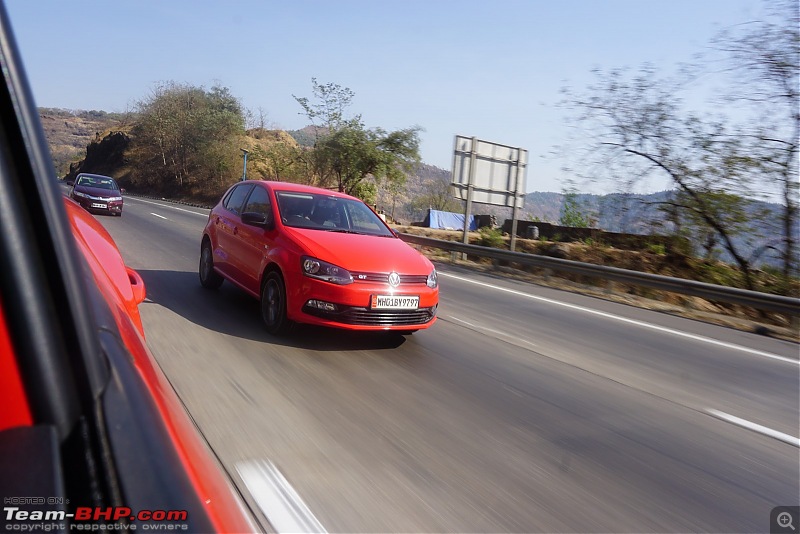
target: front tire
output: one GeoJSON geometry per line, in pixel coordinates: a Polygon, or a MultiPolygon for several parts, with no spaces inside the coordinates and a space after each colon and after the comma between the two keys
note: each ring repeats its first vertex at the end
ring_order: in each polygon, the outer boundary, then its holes
{"type": "Polygon", "coordinates": [[[286,295],[285,286],[281,275],[274,271],[267,274],[262,285],[260,303],[261,314],[266,330],[273,335],[283,335],[289,330],[291,323],[287,316],[286,309],[286,295]]]}
{"type": "Polygon", "coordinates": [[[218,289],[224,280],[213,268],[213,255],[209,241],[204,241],[201,250],[201,255],[199,267],[199,276],[202,287],[209,289],[218,289]]]}

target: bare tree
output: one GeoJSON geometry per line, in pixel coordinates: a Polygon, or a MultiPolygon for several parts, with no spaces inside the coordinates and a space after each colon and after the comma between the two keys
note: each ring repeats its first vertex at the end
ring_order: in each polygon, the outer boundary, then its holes
{"type": "Polygon", "coordinates": [[[785,0],[781,2],[765,4],[771,9],[766,18],[723,31],[714,41],[715,47],[724,53],[729,70],[737,76],[730,98],[736,101],[750,104],[756,113],[756,117],[745,133],[751,140],[751,156],[758,161],[761,172],[782,197],[783,213],[781,219],[783,273],[786,280],[798,273],[797,241],[798,209],[800,186],[798,179],[798,140],[800,136],[800,4],[795,0],[785,0]]]}
{"type": "Polygon", "coordinates": [[[747,154],[741,138],[730,133],[722,120],[702,119],[682,111],[674,82],[658,78],[653,68],[646,67],[630,78],[625,71],[616,70],[606,73],[596,71],[598,82],[588,88],[585,94],[577,94],[567,91],[565,104],[575,111],[577,123],[590,135],[589,152],[601,161],[607,176],[631,188],[633,178],[644,179],[654,175],[668,178],[680,195],[680,202],[673,202],[675,208],[691,213],[693,221],[700,221],[715,233],[721,246],[731,255],[740,269],[746,287],[753,289],[752,266],[734,237],[742,228],[738,216],[732,218],[719,203],[725,201],[729,207],[731,195],[739,194],[741,198],[736,207],[745,206],[756,162],[747,154]]]}

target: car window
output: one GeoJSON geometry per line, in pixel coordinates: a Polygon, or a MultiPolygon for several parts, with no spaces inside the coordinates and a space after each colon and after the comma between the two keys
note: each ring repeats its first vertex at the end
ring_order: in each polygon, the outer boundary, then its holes
{"type": "Polygon", "coordinates": [[[279,212],[282,222],[288,226],[305,227],[309,227],[313,225],[309,219],[314,203],[314,195],[310,194],[281,191],[276,193],[279,212]]]}
{"type": "Polygon", "coordinates": [[[335,199],[320,197],[317,200],[310,216],[310,220],[319,226],[331,228],[344,228],[347,226],[342,216],[341,212],[342,202],[335,199]]]}
{"type": "Polygon", "coordinates": [[[352,202],[347,205],[348,215],[351,222],[352,229],[360,233],[364,233],[382,235],[386,235],[389,233],[386,227],[373,211],[369,209],[366,205],[362,203],[352,202]]]}
{"type": "Polygon", "coordinates": [[[105,177],[89,176],[80,176],[78,180],[77,185],[97,188],[102,189],[116,190],[119,188],[113,179],[105,177]]]}
{"type": "Polygon", "coordinates": [[[228,210],[238,215],[242,213],[241,209],[244,202],[253,186],[249,184],[245,185],[240,185],[235,188],[228,197],[225,202],[224,207],[228,210]]]}
{"type": "Polygon", "coordinates": [[[252,212],[267,216],[269,217],[271,213],[269,195],[266,189],[262,187],[256,187],[248,199],[245,207],[242,212],[252,212]]]}
{"type": "Polygon", "coordinates": [[[384,236],[394,236],[373,211],[362,202],[357,200],[322,194],[279,191],[276,194],[279,212],[283,224],[287,226],[320,230],[339,231],[384,236]]]}

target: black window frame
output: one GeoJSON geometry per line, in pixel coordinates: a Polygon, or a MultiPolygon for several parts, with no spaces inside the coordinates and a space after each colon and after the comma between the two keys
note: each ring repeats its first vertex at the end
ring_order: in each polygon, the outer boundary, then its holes
{"type": "Polygon", "coordinates": [[[250,194],[253,190],[254,184],[250,184],[242,183],[244,184],[239,184],[232,188],[223,203],[223,208],[227,211],[241,217],[242,209],[246,204],[250,194]],[[246,189],[247,189],[239,206],[239,210],[235,210],[230,207],[230,203],[239,190],[246,189]]]}

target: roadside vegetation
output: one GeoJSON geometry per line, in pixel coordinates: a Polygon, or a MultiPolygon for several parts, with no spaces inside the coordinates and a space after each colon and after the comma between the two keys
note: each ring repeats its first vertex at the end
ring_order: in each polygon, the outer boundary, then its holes
{"type": "Polygon", "coordinates": [[[755,214],[749,209],[755,199],[781,198],[783,209],[773,235],[760,236],[765,242],[759,253],[770,247],[781,250],[783,279],[787,285],[798,273],[797,229],[800,188],[798,181],[798,142],[800,131],[800,8],[795,0],[770,3],[771,17],[722,32],[712,43],[704,61],[685,68],[677,78],[663,75],[648,64],[637,70],[625,68],[595,71],[595,83],[586,88],[566,88],[563,104],[581,135],[582,175],[588,180],[606,180],[616,184],[620,191],[631,191],[650,178],[669,179],[676,193],[656,207],[666,215],[670,229],[712,249],[718,247],[726,251],[740,270],[746,288],[755,289],[753,270],[759,257],[743,252],[744,244],[735,238],[747,230],[755,214]],[[721,74],[729,74],[728,91],[716,91],[707,107],[718,112],[699,114],[685,104],[704,76],[721,74]]]}
{"type": "MultiPolygon", "coordinates": [[[[772,2],[772,17],[719,33],[706,57],[671,78],[646,65],[638,69],[622,68],[595,72],[595,82],[587,87],[565,89],[562,103],[578,133],[574,146],[564,148],[582,165],[571,170],[580,179],[613,183],[619,191],[601,205],[589,206],[574,183],[566,184],[557,210],[551,216],[536,212],[538,205],[521,217],[573,227],[680,236],[687,244],[682,262],[694,270],[679,276],[790,295],[798,295],[798,195],[798,139],[800,135],[800,18],[795,0],[772,2]],[[712,115],[696,113],[685,105],[688,90],[706,75],[721,71],[730,74],[730,91],[716,92],[712,115]],[[654,177],[667,178],[673,189],[642,199],[631,193],[654,177]],[[622,229],[606,227],[609,213],[613,213],[622,229]],[[733,265],[716,268],[722,256],[733,265]],[[766,210],[763,201],[781,200],[766,210]]],[[[310,96],[293,96],[310,126],[290,133],[269,125],[264,110],[247,111],[229,89],[220,85],[208,88],[173,82],[159,83],[127,113],[41,111],[57,123],[66,112],[85,122],[71,134],[81,133],[92,141],[82,155],[51,141],[56,135],[49,131],[56,169],[72,176],[82,171],[112,174],[128,191],[211,204],[245,173],[243,155],[247,154],[246,178],[289,181],[344,191],[384,210],[390,220],[422,220],[427,210],[462,211],[462,203],[452,198],[447,171],[424,172],[419,153],[420,125],[392,131],[365,125],[360,114],[350,112],[356,94],[351,89],[311,78],[310,96]],[[64,172],[68,157],[76,158],[64,172]]],[[[504,246],[498,230],[485,230],[476,235],[484,245],[504,246]]],[[[677,254],[654,242],[639,252],[670,259],[677,254]]],[[[628,263],[606,254],[601,260],[623,267],[628,263]]],[[[593,240],[582,243],[594,251],[603,245],[593,240]]]]}

